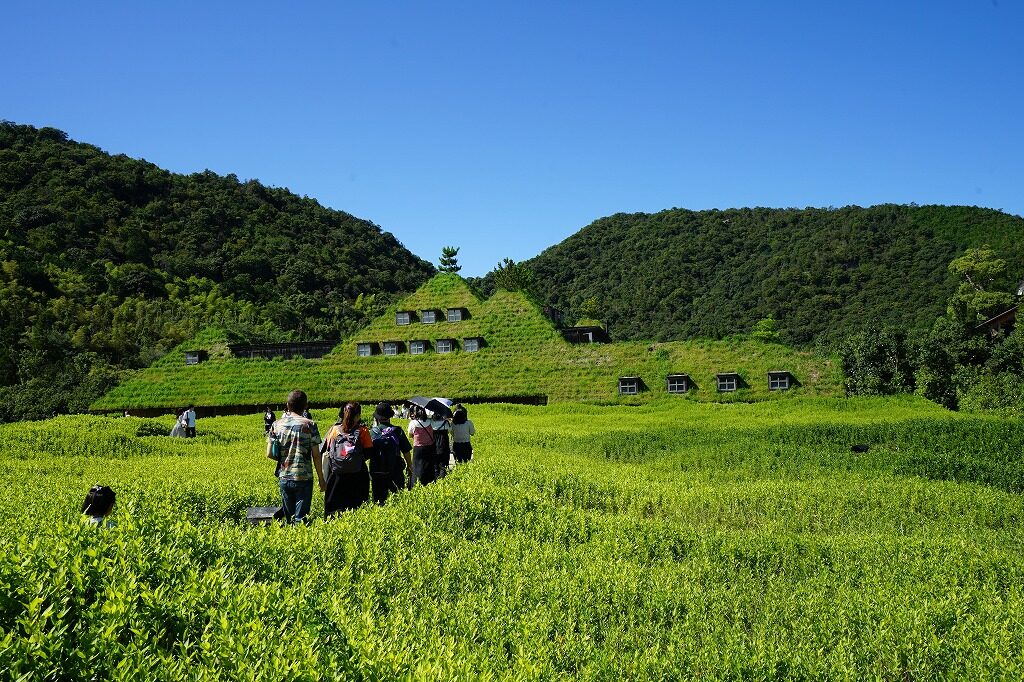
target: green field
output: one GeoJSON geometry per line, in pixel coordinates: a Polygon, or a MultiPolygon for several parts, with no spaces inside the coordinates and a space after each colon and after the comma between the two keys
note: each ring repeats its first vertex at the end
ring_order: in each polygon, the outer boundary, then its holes
{"type": "MultiPolygon", "coordinates": [[[[246,507],[277,501],[271,465],[263,456],[260,415],[199,420],[200,437],[191,441],[167,439],[170,421],[80,416],[0,427],[0,452],[7,503],[0,541],[0,667],[10,679],[606,679],[1020,679],[1024,674],[1024,462],[1024,422],[947,412],[921,399],[798,399],[750,404],[715,404],[662,400],[638,407],[570,404],[536,407],[493,404],[470,407],[477,428],[476,459],[437,484],[333,520],[302,528],[249,528],[240,521],[246,507]],[[88,486],[108,482],[120,494],[114,530],[83,527],[76,512],[88,486]],[[872,446],[864,455],[849,451],[854,442],[872,446]]],[[[324,428],[331,420],[327,410],[315,413],[324,428]]]]}
{"type": "Polygon", "coordinates": [[[666,397],[665,377],[671,373],[687,373],[697,387],[687,395],[673,398],[703,402],[760,400],[781,397],[768,391],[767,371],[791,371],[799,385],[787,395],[842,395],[842,374],[836,359],[749,339],[726,341],[629,342],[586,345],[570,345],[531,299],[518,292],[500,291],[483,300],[459,276],[441,273],[320,359],[239,359],[231,356],[224,337],[213,328],[122,383],[91,406],[97,410],[176,408],[192,403],[204,407],[277,404],[289,390],[301,386],[316,404],[338,404],[351,399],[369,402],[398,401],[412,395],[444,395],[464,400],[540,398],[552,402],[599,402],[644,403],[666,397]],[[357,357],[357,342],[409,341],[482,337],[485,343],[479,352],[428,353],[416,355],[357,357]],[[462,322],[395,326],[396,311],[465,307],[470,317],[462,322]],[[720,372],[738,372],[747,385],[735,393],[721,394],[716,391],[715,375],[720,372]],[[639,375],[648,389],[637,396],[619,397],[618,377],[639,375]],[[181,350],[208,349],[210,361],[186,367],[181,350]]]}

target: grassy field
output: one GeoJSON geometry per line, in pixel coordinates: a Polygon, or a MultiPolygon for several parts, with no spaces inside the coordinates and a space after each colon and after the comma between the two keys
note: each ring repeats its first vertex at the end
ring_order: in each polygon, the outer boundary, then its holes
{"type": "Polygon", "coordinates": [[[638,342],[586,345],[569,345],[536,305],[520,293],[503,291],[481,301],[459,276],[442,274],[396,305],[322,359],[243,360],[231,357],[223,337],[211,330],[121,384],[91,407],[98,410],[181,407],[191,403],[202,406],[265,405],[279,403],[282,395],[299,385],[318,403],[336,403],[352,399],[371,402],[403,399],[415,394],[442,395],[463,399],[543,397],[552,402],[595,402],[648,403],[666,397],[665,376],[671,373],[688,373],[697,387],[686,396],[673,396],[677,399],[710,402],[762,400],[781,397],[768,391],[767,371],[789,370],[799,383],[788,395],[841,395],[843,374],[834,359],[755,340],[722,341],[638,342]],[[357,342],[409,341],[483,337],[484,344],[480,351],[439,354],[357,357],[357,342]],[[395,311],[437,308],[443,311],[450,306],[469,309],[469,318],[458,323],[395,325],[395,311]],[[737,372],[748,384],[735,393],[718,394],[714,376],[720,372],[737,372]],[[639,375],[648,389],[637,396],[618,397],[618,377],[639,375]],[[210,361],[185,367],[181,350],[208,349],[210,361]]]}
{"type": "MultiPolygon", "coordinates": [[[[1019,421],[946,412],[920,399],[800,399],[749,404],[714,404],[663,400],[640,406],[474,406],[476,460],[433,486],[403,494],[383,508],[367,508],[305,528],[250,528],[239,522],[247,505],[273,504],[277,498],[271,465],[263,456],[260,415],[200,420],[197,440],[169,440],[170,421],[80,416],[0,427],[0,457],[7,500],[0,547],[0,667],[10,679],[430,679],[1020,679],[1024,673],[1024,463],[1024,425],[1019,421]],[[102,531],[80,525],[76,511],[89,484],[109,482],[118,492],[117,529],[102,531]],[[850,452],[854,443],[870,444],[867,453],[850,452]]],[[[315,413],[324,428],[332,414],[315,413]]]]}

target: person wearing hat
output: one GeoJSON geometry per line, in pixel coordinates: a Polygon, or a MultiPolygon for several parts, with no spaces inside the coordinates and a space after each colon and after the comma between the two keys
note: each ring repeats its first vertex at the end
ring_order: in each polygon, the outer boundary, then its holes
{"type": "Polygon", "coordinates": [[[390,423],[395,414],[393,409],[388,403],[379,403],[376,408],[373,416],[374,424],[370,431],[374,446],[370,462],[371,483],[374,501],[382,506],[389,495],[405,488],[406,468],[411,472],[412,463],[411,459],[412,445],[404,432],[390,423]]]}

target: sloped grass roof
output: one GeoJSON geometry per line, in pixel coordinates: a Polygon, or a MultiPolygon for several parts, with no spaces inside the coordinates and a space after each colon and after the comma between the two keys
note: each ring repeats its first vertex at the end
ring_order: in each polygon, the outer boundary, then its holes
{"type": "Polygon", "coordinates": [[[760,341],[687,341],[651,344],[638,342],[589,345],[569,345],[536,304],[521,293],[502,291],[483,301],[458,275],[440,274],[340,345],[322,360],[243,360],[225,356],[223,338],[211,330],[120,385],[93,405],[93,409],[170,408],[190,403],[211,406],[280,404],[289,390],[303,388],[316,404],[336,404],[345,401],[401,400],[415,394],[438,395],[474,400],[545,396],[550,401],[648,402],[657,398],[726,401],[778,398],[767,389],[767,371],[781,369],[791,371],[801,384],[792,393],[836,395],[842,392],[842,376],[836,361],[760,341]],[[416,355],[357,357],[356,343],[470,338],[481,337],[486,341],[478,352],[427,353],[416,355]],[[469,309],[469,319],[449,324],[442,316],[436,324],[395,325],[395,312],[402,310],[444,309],[453,307],[469,309]],[[715,373],[738,371],[751,387],[724,396],[715,390],[715,373]],[[672,396],[666,392],[665,376],[672,373],[688,373],[697,388],[686,397],[672,396]],[[637,396],[618,397],[619,376],[640,376],[649,390],[637,396]],[[186,367],[180,350],[210,349],[210,361],[186,367]]]}

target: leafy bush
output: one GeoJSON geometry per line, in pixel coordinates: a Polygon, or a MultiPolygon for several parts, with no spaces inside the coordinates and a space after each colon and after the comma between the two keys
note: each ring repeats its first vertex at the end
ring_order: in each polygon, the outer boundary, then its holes
{"type": "MultiPolygon", "coordinates": [[[[917,397],[880,399],[805,399],[722,406],[670,400],[633,407],[564,403],[554,406],[470,405],[477,430],[474,461],[434,484],[325,522],[317,495],[312,527],[247,527],[241,521],[246,506],[275,505],[278,492],[263,447],[261,414],[200,420],[196,440],[139,436],[171,421],[77,416],[0,427],[0,452],[8,503],[0,538],[0,666],[12,678],[296,679],[523,678],[645,679],[1018,678],[1023,671],[1024,563],[1018,550],[1022,503],[1020,459],[1024,430],[1017,420],[950,413],[917,397]],[[79,523],[77,511],[85,490],[96,481],[111,484],[118,493],[115,529],[102,530],[79,523]],[[868,453],[850,453],[850,443],[870,443],[868,453]]],[[[313,413],[325,425],[334,415],[325,410],[313,413]]]]}

